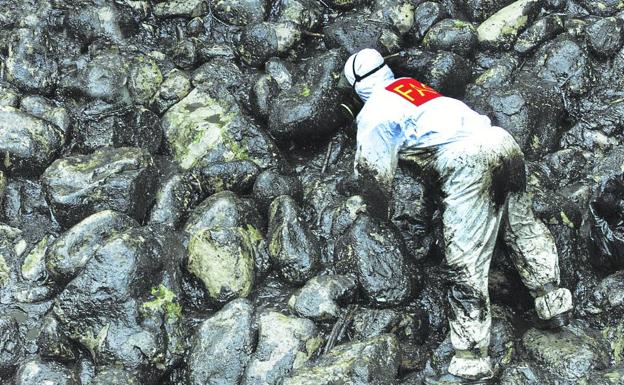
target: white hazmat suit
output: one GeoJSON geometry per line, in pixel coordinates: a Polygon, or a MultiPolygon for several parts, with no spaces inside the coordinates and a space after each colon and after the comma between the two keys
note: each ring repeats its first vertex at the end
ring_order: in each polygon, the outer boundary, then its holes
{"type": "Polygon", "coordinates": [[[500,127],[492,126],[489,118],[472,110],[461,101],[443,96],[418,81],[408,78],[396,79],[378,51],[366,49],[350,57],[345,66],[345,76],[365,104],[357,117],[357,142],[355,172],[359,179],[374,179],[384,192],[389,194],[399,158],[415,162],[419,168],[437,175],[437,183],[442,193],[445,249],[445,262],[451,282],[448,297],[452,313],[449,321],[452,343],[456,352],[448,369],[451,374],[468,379],[488,378],[493,374],[487,350],[490,339],[491,316],[488,289],[488,275],[491,258],[500,227],[504,226],[504,239],[513,252],[513,260],[524,283],[534,296],[538,316],[545,320],[572,310],[572,297],[569,290],[558,287],[560,279],[557,252],[553,238],[546,226],[533,215],[531,198],[525,193],[526,177],[522,151],[509,133],[500,127]]]}

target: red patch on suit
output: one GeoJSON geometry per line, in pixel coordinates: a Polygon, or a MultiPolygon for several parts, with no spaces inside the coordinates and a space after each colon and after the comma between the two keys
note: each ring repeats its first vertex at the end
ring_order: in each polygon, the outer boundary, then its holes
{"type": "Polygon", "coordinates": [[[442,95],[432,88],[412,78],[400,78],[395,81],[386,87],[387,90],[400,96],[409,102],[417,106],[420,106],[425,103],[442,95]]]}

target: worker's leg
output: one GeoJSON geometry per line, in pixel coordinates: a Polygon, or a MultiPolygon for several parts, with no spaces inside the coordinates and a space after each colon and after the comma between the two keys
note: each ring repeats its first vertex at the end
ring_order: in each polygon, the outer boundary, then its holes
{"type": "Polygon", "coordinates": [[[528,287],[535,299],[535,304],[538,316],[542,319],[547,320],[572,309],[572,296],[568,289],[558,287],[560,280],[558,257],[554,240],[548,228],[534,215],[530,196],[523,192],[514,192],[509,195],[507,205],[507,214],[504,239],[512,251],[512,258],[524,284],[528,287]]]}
{"type": "Polygon", "coordinates": [[[487,350],[489,345],[491,324],[490,303],[488,292],[488,276],[490,263],[502,215],[502,209],[497,209],[491,199],[490,192],[489,178],[485,177],[489,168],[489,159],[480,159],[480,155],[466,154],[472,147],[462,147],[463,155],[443,153],[437,166],[443,176],[444,210],[443,218],[446,262],[450,280],[448,296],[452,313],[449,321],[451,341],[456,352],[449,367],[449,372],[454,375],[470,379],[488,378],[493,374],[487,350]]]}

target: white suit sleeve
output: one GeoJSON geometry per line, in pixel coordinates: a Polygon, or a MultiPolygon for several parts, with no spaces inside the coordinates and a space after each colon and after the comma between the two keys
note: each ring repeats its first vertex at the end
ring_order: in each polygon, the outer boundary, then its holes
{"type": "Polygon", "coordinates": [[[369,178],[374,178],[387,195],[392,191],[392,184],[398,161],[398,154],[404,140],[402,131],[399,123],[390,121],[372,121],[358,121],[358,127],[357,144],[354,169],[356,177],[361,180],[365,180],[369,178]]]}

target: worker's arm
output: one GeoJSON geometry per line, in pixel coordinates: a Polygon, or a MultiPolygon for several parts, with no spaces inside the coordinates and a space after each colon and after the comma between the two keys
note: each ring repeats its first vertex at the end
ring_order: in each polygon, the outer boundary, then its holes
{"type": "Polygon", "coordinates": [[[389,219],[389,204],[391,197],[393,181],[398,161],[398,153],[403,141],[403,134],[398,123],[385,121],[383,122],[359,122],[354,170],[357,193],[365,199],[369,212],[374,216],[385,220],[389,219]]]}

